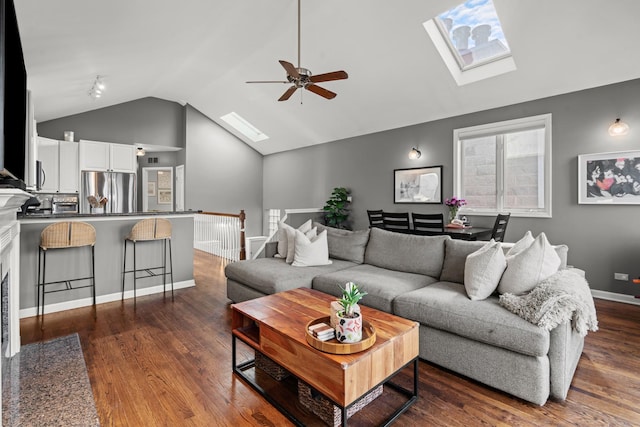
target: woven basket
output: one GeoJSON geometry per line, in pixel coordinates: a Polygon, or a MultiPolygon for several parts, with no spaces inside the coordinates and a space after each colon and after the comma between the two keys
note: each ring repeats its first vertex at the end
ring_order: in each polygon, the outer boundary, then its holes
{"type": "MultiPolygon", "coordinates": [[[[324,422],[330,426],[336,427],[341,425],[341,409],[320,394],[313,392],[312,388],[304,382],[299,380],[298,383],[298,390],[299,400],[302,405],[320,418],[324,422]]],[[[378,397],[383,393],[383,386],[382,384],[372,390],[353,404],[352,406],[347,409],[347,419],[363,408],[378,397]]]]}
{"type": "Polygon", "coordinates": [[[290,374],[289,372],[260,352],[256,351],[255,354],[255,367],[263,371],[269,375],[276,380],[280,381],[288,377],[290,374]]]}

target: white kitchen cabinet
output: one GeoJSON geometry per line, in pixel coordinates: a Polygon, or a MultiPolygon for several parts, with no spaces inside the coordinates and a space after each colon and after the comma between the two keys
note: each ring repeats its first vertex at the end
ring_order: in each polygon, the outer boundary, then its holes
{"type": "Polygon", "coordinates": [[[62,193],[79,193],[79,146],[78,142],[68,141],[59,141],[59,191],[62,193]]]}
{"type": "Polygon", "coordinates": [[[132,145],[118,144],[110,144],[110,148],[111,170],[117,172],[126,172],[135,173],[137,168],[136,155],[136,147],[132,145]]]}
{"type": "Polygon", "coordinates": [[[121,144],[93,141],[81,140],[79,153],[80,161],[80,170],[99,171],[110,171],[135,173],[137,168],[136,157],[136,147],[132,145],[121,144]]]}
{"type": "Polygon", "coordinates": [[[81,139],[79,150],[79,160],[80,170],[101,171],[108,171],[110,168],[110,144],[106,143],[82,140],[81,139]]]}
{"type": "Polygon", "coordinates": [[[52,139],[41,137],[37,137],[37,158],[41,163],[43,174],[41,178],[41,191],[46,192],[59,192],[59,141],[52,139]]]}

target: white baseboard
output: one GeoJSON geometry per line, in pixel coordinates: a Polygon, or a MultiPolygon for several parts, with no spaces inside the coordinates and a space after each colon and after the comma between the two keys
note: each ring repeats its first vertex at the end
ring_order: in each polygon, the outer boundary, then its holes
{"type": "MultiPolygon", "coordinates": [[[[88,297],[71,301],[46,305],[44,309],[45,314],[63,311],[82,307],[91,306],[93,302],[92,298],[88,297]]],[[[106,303],[121,300],[122,296],[121,292],[97,296],[96,304],[106,303]]],[[[142,288],[138,288],[136,292],[137,296],[142,296],[159,293],[163,293],[163,285],[142,288]]],[[[195,286],[195,282],[193,279],[174,283],[174,290],[186,288],[195,286]]],[[[37,307],[20,309],[20,318],[36,316],[37,312],[37,307]]],[[[125,299],[133,298],[133,290],[127,290],[124,294],[125,299]]],[[[170,292],[171,288],[171,284],[167,283],[167,291],[170,292]]]]}
{"type": "Polygon", "coordinates": [[[618,302],[636,305],[640,305],[640,299],[636,298],[631,295],[615,293],[606,291],[596,290],[591,290],[592,296],[596,298],[618,302]]]}

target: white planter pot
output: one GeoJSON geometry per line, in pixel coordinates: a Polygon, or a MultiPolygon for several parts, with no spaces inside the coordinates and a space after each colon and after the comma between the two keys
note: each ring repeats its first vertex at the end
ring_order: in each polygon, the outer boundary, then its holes
{"type": "Polygon", "coordinates": [[[336,332],[336,339],[342,343],[355,343],[362,340],[362,316],[358,313],[357,317],[353,318],[346,318],[341,316],[341,313],[338,313],[338,321],[335,328],[336,332]]]}

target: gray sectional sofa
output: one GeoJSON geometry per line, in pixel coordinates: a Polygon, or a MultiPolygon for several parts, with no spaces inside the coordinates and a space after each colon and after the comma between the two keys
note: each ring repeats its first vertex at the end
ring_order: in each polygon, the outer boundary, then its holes
{"type": "MultiPolygon", "coordinates": [[[[473,301],[467,297],[463,283],[466,257],[487,243],[455,240],[445,236],[421,236],[396,233],[378,229],[349,232],[316,225],[319,231],[327,230],[329,254],[333,262],[329,265],[313,267],[292,267],[283,259],[268,257],[229,264],[225,269],[228,298],[235,303],[298,287],[308,287],[337,296],[341,295],[339,286],[351,280],[368,293],[362,304],[420,322],[420,354],[421,358],[538,405],[543,405],[549,397],[565,399],[583,348],[584,338],[572,329],[570,322],[564,322],[549,332],[525,320],[502,307],[495,294],[481,301],[473,301]]],[[[566,246],[559,250],[562,259],[562,266],[566,268],[566,246]]]]}

